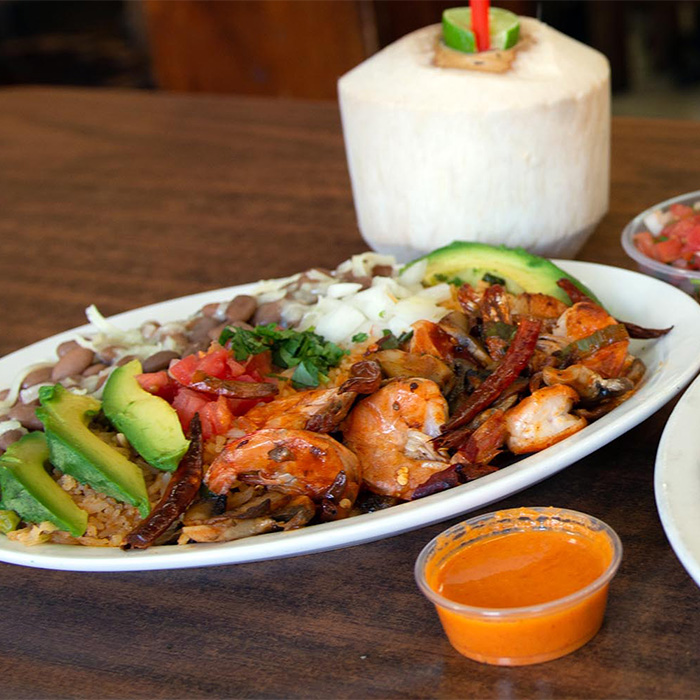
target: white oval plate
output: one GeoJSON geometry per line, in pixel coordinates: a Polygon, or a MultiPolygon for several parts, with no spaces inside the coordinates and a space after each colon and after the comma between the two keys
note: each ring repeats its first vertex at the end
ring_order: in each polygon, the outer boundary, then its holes
{"type": "Polygon", "coordinates": [[[700,432],[697,427],[700,414],[700,377],[698,377],[684,394],[674,409],[666,425],[657,451],[654,482],[656,502],[660,518],[669,541],[679,559],[696,584],[700,586],[700,432]]]}
{"type": "MultiPolygon", "coordinates": [[[[689,383],[700,367],[700,305],[674,287],[638,273],[612,267],[574,261],[557,261],[560,266],[590,287],[616,317],[647,327],[661,328],[673,325],[675,330],[660,340],[635,341],[634,352],[645,361],[648,371],[642,386],[626,403],[570,438],[495,473],[447,491],[381,511],[331,523],[320,524],[293,531],[267,534],[227,543],[162,546],[140,551],[49,544],[27,547],[0,537],[0,561],[30,566],[62,570],[97,571],[150,570],[228,564],[298,555],[358,544],[394,535],[440,521],[487,505],[521,490],[552,475],[611,441],[642,421],[667,402],[689,383]]],[[[153,305],[114,316],[109,320],[125,329],[135,327],[148,320],[170,321],[185,318],[207,303],[231,298],[234,294],[251,288],[247,286],[212,291],[153,305]]],[[[57,344],[91,328],[87,325],[29,346],[0,360],[0,387],[7,386],[23,366],[54,357],[57,344]]]]}

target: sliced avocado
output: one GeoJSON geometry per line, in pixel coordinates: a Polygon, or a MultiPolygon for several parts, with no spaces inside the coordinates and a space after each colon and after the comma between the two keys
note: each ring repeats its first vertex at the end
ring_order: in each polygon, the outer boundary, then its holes
{"type": "Polygon", "coordinates": [[[49,460],[49,448],[44,434],[40,432],[31,432],[9,446],[7,450],[0,458],[0,487],[2,491],[1,505],[5,509],[16,512],[25,522],[38,523],[49,520],[59,528],[77,537],[83,535],[87,527],[88,516],[54,480],[45,469],[45,465],[49,460]]]}
{"type": "Polygon", "coordinates": [[[72,393],[60,385],[42,387],[39,392],[41,406],[35,412],[44,425],[52,462],[59,470],[72,476],[82,483],[86,483],[98,491],[119,500],[136,506],[143,517],[148,515],[150,507],[143,474],[140,468],[116,449],[107,444],[89,429],[90,420],[100,411],[100,402],[91,397],[72,393]]]}
{"type": "Polygon", "coordinates": [[[428,285],[433,285],[439,282],[456,280],[474,285],[482,280],[487,275],[504,280],[506,289],[515,294],[524,292],[548,294],[559,299],[568,305],[572,302],[562,289],[557,286],[557,279],[566,278],[591,299],[598,301],[592,292],[583,284],[550,261],[519,248],[509,248],[505,246],[492,246],[482,243],[456,241],[408,263],[407,267],[425,259],[428,263],[423,282],[428,285]]]}
{"type": "Polygon", "coordinates": [[[184,434],[176,411],[163,399],[144,390],[135,377],[143,372],[141,364],[137,359],[113,370],[104,388],[102,409],[107,418],[123,433],[134,448],[148,463],[157,468],[167,471],[174,471],[189,447],[189,443],[184,434]]]}

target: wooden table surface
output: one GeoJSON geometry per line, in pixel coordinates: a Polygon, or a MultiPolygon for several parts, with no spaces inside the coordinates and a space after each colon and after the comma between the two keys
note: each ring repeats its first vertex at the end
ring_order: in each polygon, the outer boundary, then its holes
{"type": "MultiPolygon", "coordinates": [[[[690,698],[700,696],[700,593],[675,556],[658,521],[653,492],[653,459],[671,404],[632,431],[551,478],[499,503],[499,507],[552,504],[595,514],[618,530],[626,555],[612,589],[605,626],[590,643],[572,655],[547,664],[518,668],[488,667],[462,658],[447,643],[433,609],[413,584],[413,564],[422,546],[449,522],[368,544],[319,554],[242,565],[152,572],[88,574],[0,565],[0,697],[48,697],[157,698],[226,697],[450,697],[690,698]]],[[[312,265],[331,267],[365,247],[356,227],[337,108],[335,104],[36,88],[0,91],[0,355],[84,322],[84,308],[93,301],[106,315],[181,295],[294,272],[312,265]]],[[[614,119],[610,211],[580,254],[580,259],[632,267],[619,246],[620,229],[636,212],[675,194],[697,189],[700,178],[700,123],[614,119]]]]}

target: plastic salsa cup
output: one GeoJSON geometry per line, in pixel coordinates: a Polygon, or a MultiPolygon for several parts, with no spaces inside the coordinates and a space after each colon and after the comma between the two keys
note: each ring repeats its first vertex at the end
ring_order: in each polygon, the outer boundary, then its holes
{"type": "Polygon", "coordinates": [[[650,230],[647,221],[649,217],[654,215],[658,212],[666,213],[673,204],[681,204],[694,207],[700,202],[700,191],[695,191],[671,198],[654,205],[639,214],[626,225],[621,236],[621,245],[627,255],[635,261],[640,272],[674,285],[700,301],[700,270],[684,269],[653,259],[644,254],[636,245],[634,239],[637,234],[650,230]]]}
{"type": "Polygon", "coordinates": [[[479,516],[453,526],[436,537],[423,550],[416,561],[415,574],[419,588],[435,606],[449,641],[456,650],[468,658],[484,663],[500,665],[528,665],[555,659],[576,650],[595,636],[603,623],[609,584],[618,569],[622,555],[622,546],[616,533],[603,522],[589,515],[565,509],[532,507],[505,510],[479,516]],[[549,600],[548,585],[559,591],[576,585],[575,579],[584,580],[585,563],[592,579],[564,595],[557,593],[549,600]],[[508,605],[483,604],[484,598],[490,600],[500,588],[509,601],[508,605]],[[538,600],[531,604],[518,604],[518,600],[538,600]],[[502,573],[510,567],[511,573],[502,573]]]}

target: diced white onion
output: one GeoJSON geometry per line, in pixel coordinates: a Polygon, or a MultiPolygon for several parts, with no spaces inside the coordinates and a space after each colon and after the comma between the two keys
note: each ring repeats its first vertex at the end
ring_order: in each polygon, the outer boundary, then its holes
{"type": "Polygon", "coordinates": [[[20,391],[19,396],[21,402],[25,404],[30,403],[38,399],[39,393],[40,388],[44,386],[52,386],[52,383],[40,383],[27,388],[20,391]]]}
{"type": "Polygon", "coordinates": [[[12,430],[23,430],[26,434],[26,430],[19,421],[12,419],[0,422],[0,435],[1,435],[12,430]]]}
{"type": "Polygon", "coordinates": [[[655,210],[644,218],[644,223],[650,233],[655,236],[659,235],[667,224],[671,221],[673,217],[670,212],[664,212],[661,210],[655,210]]]}
{"type": "Polygon", "coordinates": [[[326,292],[329,297],[339,299],[358,292],[362,289],[362,285],[360,283],[346,282],[344,283],[339,283],[333,284],[328,287],[326,292]]]}

